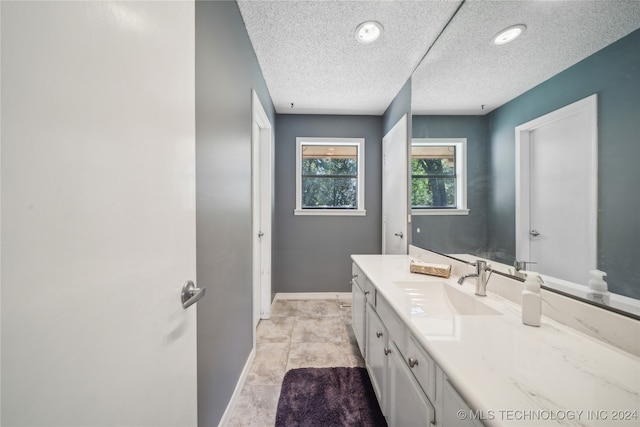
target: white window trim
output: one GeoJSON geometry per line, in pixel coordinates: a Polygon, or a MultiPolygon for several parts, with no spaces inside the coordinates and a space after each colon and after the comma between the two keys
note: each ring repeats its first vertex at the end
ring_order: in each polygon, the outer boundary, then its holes
{"type": "Polygon", "coordinates": [[[467,138],[412,138],[412,145],[421,146],[434,146],[451,145],[456,146],[457,150],[456,173],[456,180],[458,187],[456,205],[459,207],[455,209],[416,209],[412,208],[411,213],[413,215],[443,216],[456,215],[468,215],[470,211],[467,207],[467,138]]]}
{"type": "Polygon", "coordinates": [[[294,211],[294,215],[318,216],[366,216],[365,203],[365,138],[327,138],[305,137],[296,137],[296,207],[294,211]],[[303,209],[301,204],[302,200],[301,194],[302,184],[302,145],[350,145],[358,147],[358,155],[357,162],[358,174],[357,178],[358,198],[358,209],[303,209]]]}

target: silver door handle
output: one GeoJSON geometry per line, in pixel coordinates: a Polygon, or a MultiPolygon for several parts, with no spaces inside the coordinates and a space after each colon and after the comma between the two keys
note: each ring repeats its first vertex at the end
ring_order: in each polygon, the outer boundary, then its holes
{"type": "Polygon", "coordinates": [[[199,288],[195,287],[193,281],[187,281],[183,286],[181,294],[181,300],[184,310],[201,299],[205,295],[206,289],[204,288],[199,288]]]}
{"type": "Polygon", "coordinates": [[[259,239],[260,238],[264,236],[264,233],[263,232],[259,232],[258,235],[259,239]]]}
{"type": "Polygon", "coordinates": [[[403,233],[401,232],[397,232],[399,233],[395,233],[394,235],[399,237],[402,238],[403,238],[403,233]]]}
{"type": "Polygon", "coordinates": [[[530,235],[534,237],[538,237],[540,234],[539,232],[533,229],[530,231],[530,235]]]}

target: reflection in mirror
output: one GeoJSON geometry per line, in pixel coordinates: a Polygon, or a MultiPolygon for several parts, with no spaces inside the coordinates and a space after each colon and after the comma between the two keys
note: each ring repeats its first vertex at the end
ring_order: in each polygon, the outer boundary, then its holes
{"type": "Polygon", "coordinates": [[[411,205],[414,214],[429,213],[451,214],[452,212],[461,213],[466,213],[466,188],[465,184],[466,166],[466,139],[462,138],[458,139],[447,138],[433,139],[412,138],[411,149],[411,205]]]}
{"type": "MultiPolygon", "coordinates": [[[[637,188],[640,180],[640,58],[637,54],[640,44],[640,30],[636,30],[490,112],[464,115],[424,113],[414,110],[412,118],[412,138],[467,138],[467,215],[431,215],[423,213],[412,216],[412,245],[473,262],[478,258],[489,259],[494,269],[521,279],[525,270],[540,271],[545,279],[545,287],[581,298],[591,303],[603,304],[640,319],[640,192],[637,188]],[[579,267],[562,250],[557,256],[571,274],[545,271],[543,263],[544,251],[523,260],[516,251],[516,175],[516,127],[589,96],[597,93],[597,131],[596,172],[588,172],[579,180],[595,182],[597,191],[594,204],[597,208],[594,260],[579,267]],[[591,278],[589,270],[604,271],[609,293],[606,298],[589,291],[587,284],[591,278]]],[[[584,171],[584,165],[580,165],[580,150],[572,149],[556,156],[548,172],[552,184],[543,191],[552,192],[566,204],[579,204],[575,191],[557,191],[553,184],[584,171]]],[[[581,220],[589,206],[569,214],[552,200],[532,207],[563,222],[565,228],[581,220]]],[[[529,229],[533,238],[545,238],[541,230],[529,229]]],[[[592,244],[588,238],[576,246],[592,244]]],[[[419,89],[422,83],[414,79],[413,85],[419,89]]],[[[416,73],[413,78],[419,80],[424,73],[416,73]]],[[[414,91],[412,98],[421,95],[414,91]]]]}

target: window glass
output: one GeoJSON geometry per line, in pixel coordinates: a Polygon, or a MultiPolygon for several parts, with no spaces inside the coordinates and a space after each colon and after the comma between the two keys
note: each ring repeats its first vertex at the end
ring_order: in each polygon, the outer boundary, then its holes
{"type": "Polygon", "coordinates": [[[297,176],[296,214],[355,214],[364,215],[363,172],[363,161],[364,139],[345,139],[297,138],[297,176]]]}
{"type": "Polygon", "coordinates": [[[456,208],[456,191],[456,147],[449,145],[433,145],[431,146],[412,146],[412,160],[411,164],[412,174],[412,207],[417,208],[456,208]]]}
{"type": "Polygon", "coordinates": [[[470,210],[467,208],[466,157],[467,142],[465,138],[413,138],[411,145],[411,197],[412,215],[468,215],[470,210]]]}

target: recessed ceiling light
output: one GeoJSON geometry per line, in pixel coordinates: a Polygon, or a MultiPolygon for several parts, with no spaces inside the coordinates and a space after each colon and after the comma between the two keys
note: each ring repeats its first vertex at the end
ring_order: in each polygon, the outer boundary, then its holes
{"type": "Polygon", "coordinates": [[[361,43],[368,44],[373,42],[379,38],[383,31],[383,27],[380,23],[373,21],[367,21],[360,24],[356,29],[355,35],[356,39],[361,43]]]}
{"type": "Polygon", "coordinates": [[[507,28],[498,33],[493,39],[493,43],[496,45],[503,45],[508,43],[514,40],[522,34],[526,29],[526,25],[518,24],[520,25],[515,25],[507,28]]]}

